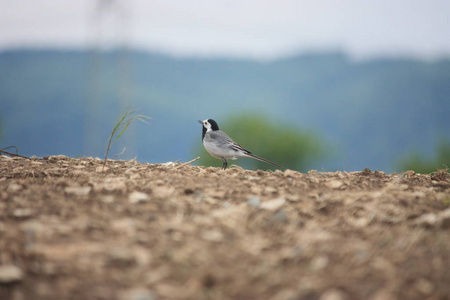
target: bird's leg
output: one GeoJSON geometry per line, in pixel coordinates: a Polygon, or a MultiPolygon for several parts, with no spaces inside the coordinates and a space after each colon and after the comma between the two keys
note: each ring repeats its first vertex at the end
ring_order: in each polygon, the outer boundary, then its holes
{"type": "Polygon", "coordinates": [[[227,160],[223,158],[222,160],[223,162],[222,168],[224,171],[227,167],[227,160]]]}

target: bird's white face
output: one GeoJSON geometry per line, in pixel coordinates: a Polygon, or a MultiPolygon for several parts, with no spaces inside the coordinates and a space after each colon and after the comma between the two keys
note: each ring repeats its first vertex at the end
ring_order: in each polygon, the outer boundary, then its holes
{"type": "Polygon", "coordinates": [[[208,121],[208,119],[201,121],[203,126],[205,127],[207,132],[213,131],[212,130],[212,126],[208,121]]]}

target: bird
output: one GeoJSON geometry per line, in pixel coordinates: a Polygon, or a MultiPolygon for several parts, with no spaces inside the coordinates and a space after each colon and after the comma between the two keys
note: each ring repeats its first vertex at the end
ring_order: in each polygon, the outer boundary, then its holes
{"type": "Polygon", "coordinates": [[[217,122],[212,119],[206,119],[197,121],[202,124],[202,141],[205,148],[208,153],[214,157],[222,160],[223,164],[221,169],[225,170],[228,164],[227,159],[235,160],[239,157],[247,157],[259,160],[276,166],[282,168],[281,166],[275,163],[263,158],[257,156],[252,153],[244,148],[240,145],[232,140],[226,133],[220,130],[217,122]]]}

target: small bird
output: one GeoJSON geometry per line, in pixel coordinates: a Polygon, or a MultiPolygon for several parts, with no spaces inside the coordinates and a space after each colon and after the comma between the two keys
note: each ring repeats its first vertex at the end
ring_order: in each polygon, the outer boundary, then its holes
{"type": "Polygon", "coordinates": [[[256,159],[276,166],[282,168],[281,166],[275,163],[263,158],[257,156],[253,154],[235,142],[224,132],[220,130],[218,124],[214,120],[210,119],[202,120],[197,121],[202,124],[202,138],[203,144],[208,153],[214,157],[222,160],[223,164],[222,169],[226,169],[228,164],[226,159],[231,159],[235,160],[238,157],[248,157],[256,159]]]}

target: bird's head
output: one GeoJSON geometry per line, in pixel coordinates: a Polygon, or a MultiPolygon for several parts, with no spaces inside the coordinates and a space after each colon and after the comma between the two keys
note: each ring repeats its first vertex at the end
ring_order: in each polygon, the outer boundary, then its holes
{"type": "Polygon", "coordinates": [[[219,128],[217,124],[214,120],[210,119],[207,119],[202,121],[201,120],[197,121],[202,124],[202,140],[204,139],[206,132],[209,132],[219,130],[219,128]]]}
{"type": "Polygon", "coordinates": [[[202,124],[204,131],[208,132],[213,131],[219,130],[218,124],[213,120],[211,119],[207,119],[202,121],[201,120],[197,121],[202,124]]]}

